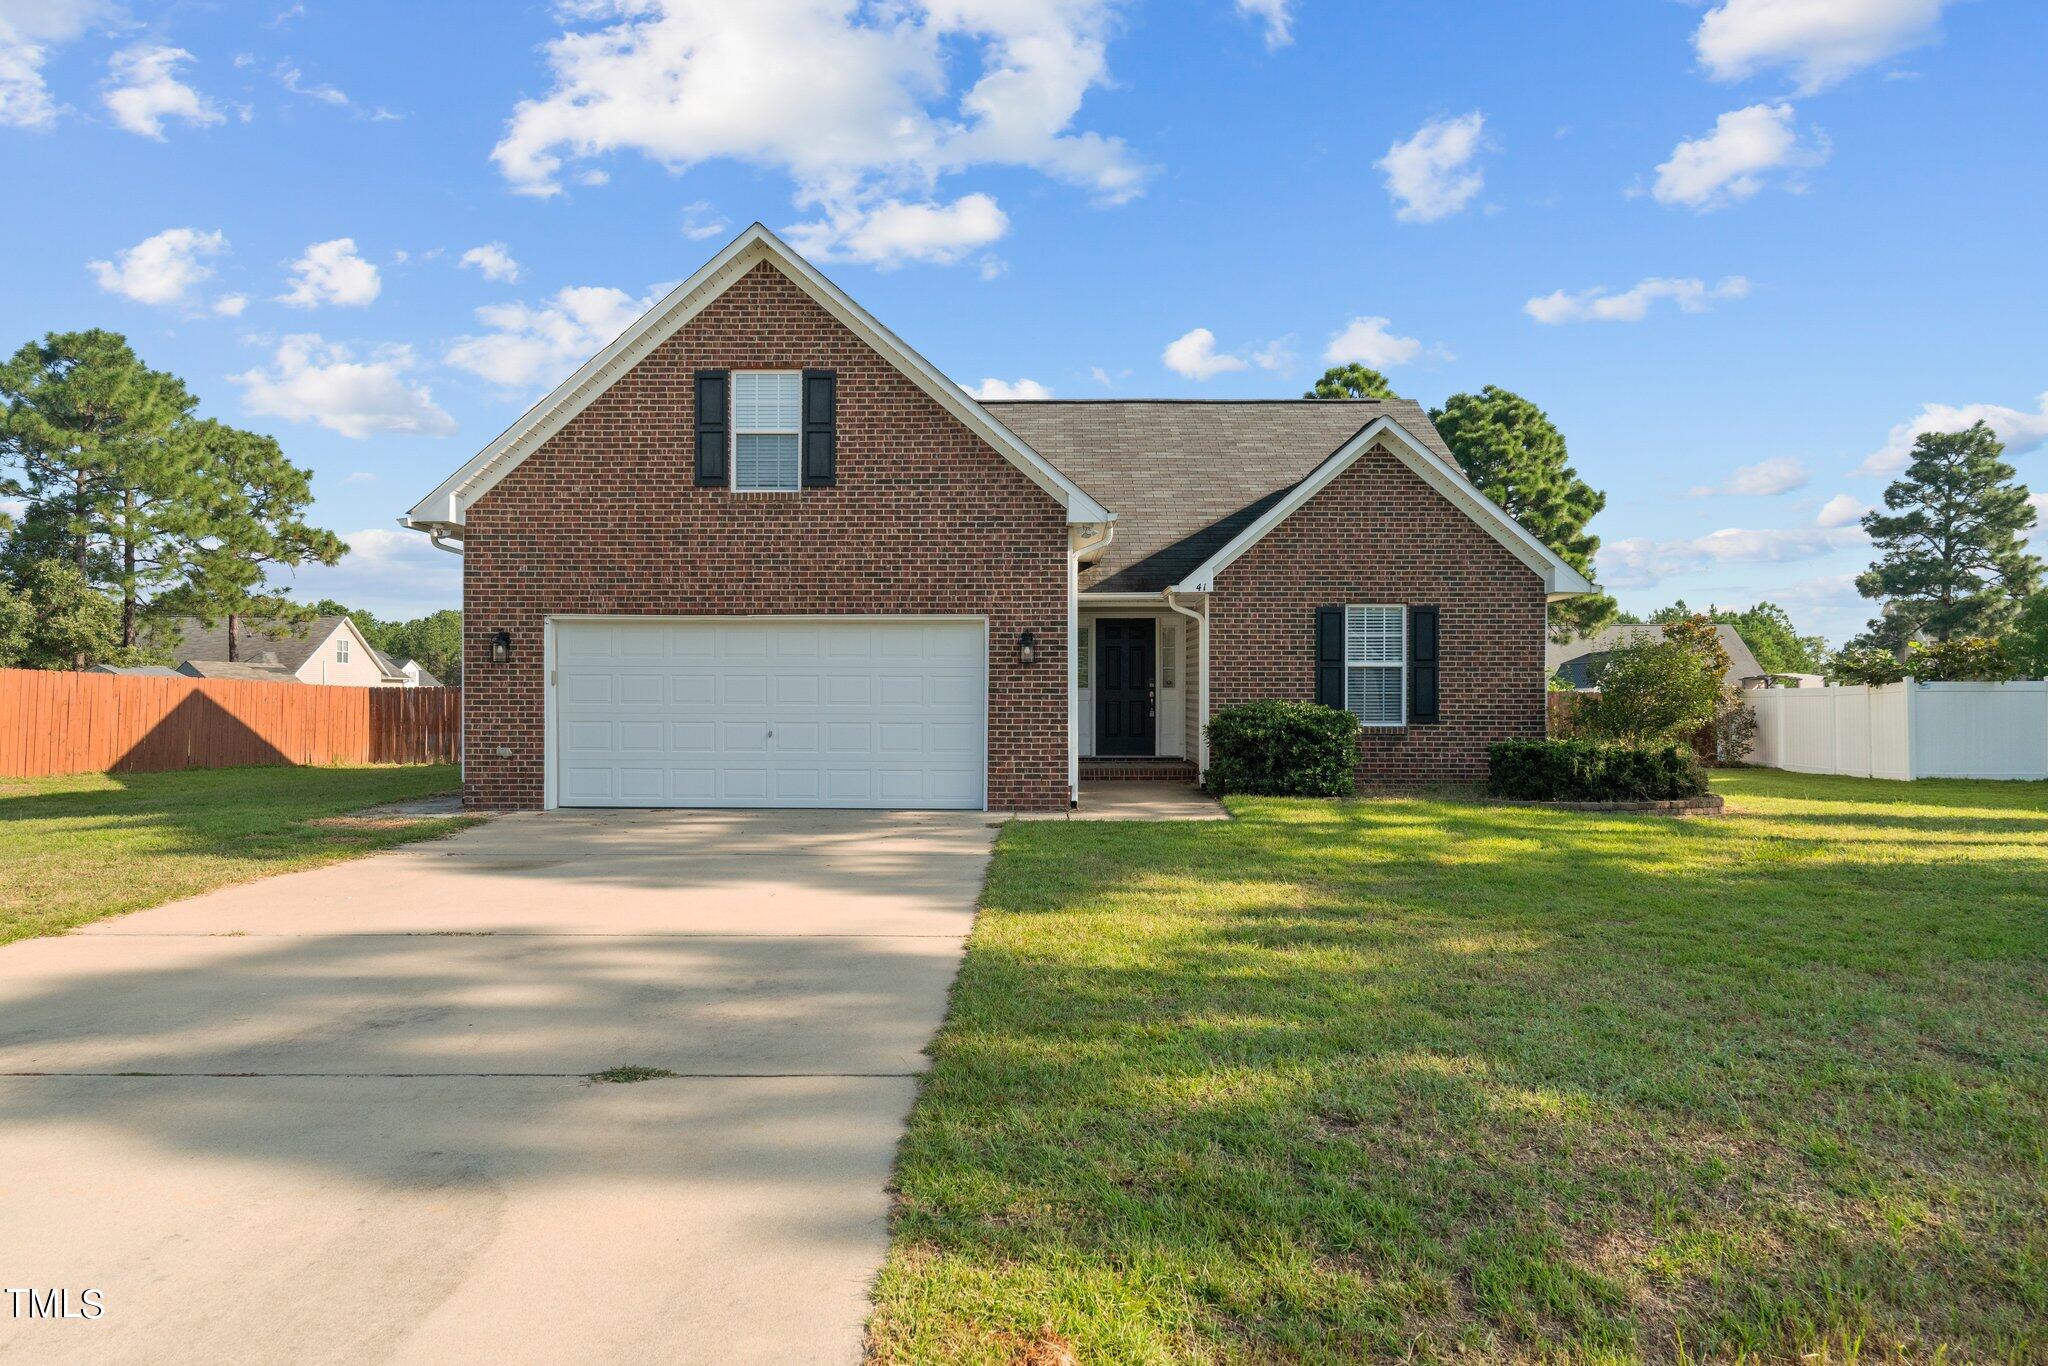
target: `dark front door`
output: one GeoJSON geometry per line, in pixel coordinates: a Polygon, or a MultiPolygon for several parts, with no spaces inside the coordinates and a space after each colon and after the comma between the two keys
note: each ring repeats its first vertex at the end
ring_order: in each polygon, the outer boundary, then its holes
{"type": "Polygon", "coordinates": [[[1156,752],[1154,710],[1155,664],[1155,622],[1151,619],[1098,619],[1096,624],[1097,648],[1095,753],[1099,755],[1152,755],[1156,752]]]}

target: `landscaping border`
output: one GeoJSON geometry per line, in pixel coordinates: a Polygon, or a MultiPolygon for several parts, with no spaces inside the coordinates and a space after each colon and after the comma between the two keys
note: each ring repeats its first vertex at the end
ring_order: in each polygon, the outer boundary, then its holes
{"type": "Polygon", "coordinates": [[[1724,798],[1719,793],[1708,793],[1697,797],[1668,800],[1622,801],[1546,801],[1500,798],[1486,798],[1488,804],[1513,807],[1540,808],[1596,813],[1657,815],[1678,817],[1693,816],[1722,816],[1727,814],[1724,798]]]}

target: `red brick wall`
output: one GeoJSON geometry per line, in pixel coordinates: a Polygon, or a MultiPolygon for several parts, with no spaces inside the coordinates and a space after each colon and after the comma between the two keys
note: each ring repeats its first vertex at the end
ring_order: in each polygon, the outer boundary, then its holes
{"type": "Polygon", "coordinates": [[[1374,447],[1219,576],[1212,602],[1211,703],[1215,709],[1264,698],[1315,699],[1315,608],[1331,604],[1437,605],[1440,609],[1440,722],[1362,731],[1361,784],[1403,784],[1484,779],[1486,744],[1503,738],[1542,737],[1545,732],[1545,592],[1540,578],[1383,448],[1374,447]]]}
{"type": "Polygon", "coordinates": [[[759,264],[562,429],[469,510],[465,548],[465,802],[483,808],[531,808],[543,805],[543,620],[551,614],[975,613],[990,617],[989,804],[1000,809],[1063,809],[1067,803],[1065,522],[1059,505],[776,271],[759,264]],[[839,437],[836,487],[791,494],[744,494],[694,487],[692,373],[696,368],[836,369],[839,437]],[[502,628],[513,635],[513,660],[504,666],[490,664],[490,639],[502,628]],[[1037,663],[1019,666],[1014,641],[1025,628],[1037,634],[1037,663]]]}

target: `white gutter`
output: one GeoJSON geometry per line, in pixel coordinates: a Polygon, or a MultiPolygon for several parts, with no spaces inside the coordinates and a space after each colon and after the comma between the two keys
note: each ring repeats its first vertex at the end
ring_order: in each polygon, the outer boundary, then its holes
{"type": "Polygon", "coordinates": [[[1198,778],[1208,768],[1208,743],[1206,728],[1209,715],[1209,638],[1208,605],[1206,596],[1201,614],[1178,604],[1173,600],[1174,589],[1161,590],[1160,596],[1166,608],[1188,618],[1196,624],[1198,652],[1198,724],[1196,733],[1198,778]]]}

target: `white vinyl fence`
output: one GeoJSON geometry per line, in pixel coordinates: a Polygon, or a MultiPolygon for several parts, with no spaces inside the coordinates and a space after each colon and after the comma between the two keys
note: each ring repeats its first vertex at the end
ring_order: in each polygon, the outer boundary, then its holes
{"type": "Polygon", "coordinates": [[[1752,690],[1744,695],[1756,713],[1759,731],[1748,761],[1789,771],[1901,779],[1957,777],[2020,780],[2048,779],[2048,681],[1993,683],[1921,683],[1910,681],[1891,685],[1752,690]]]}

